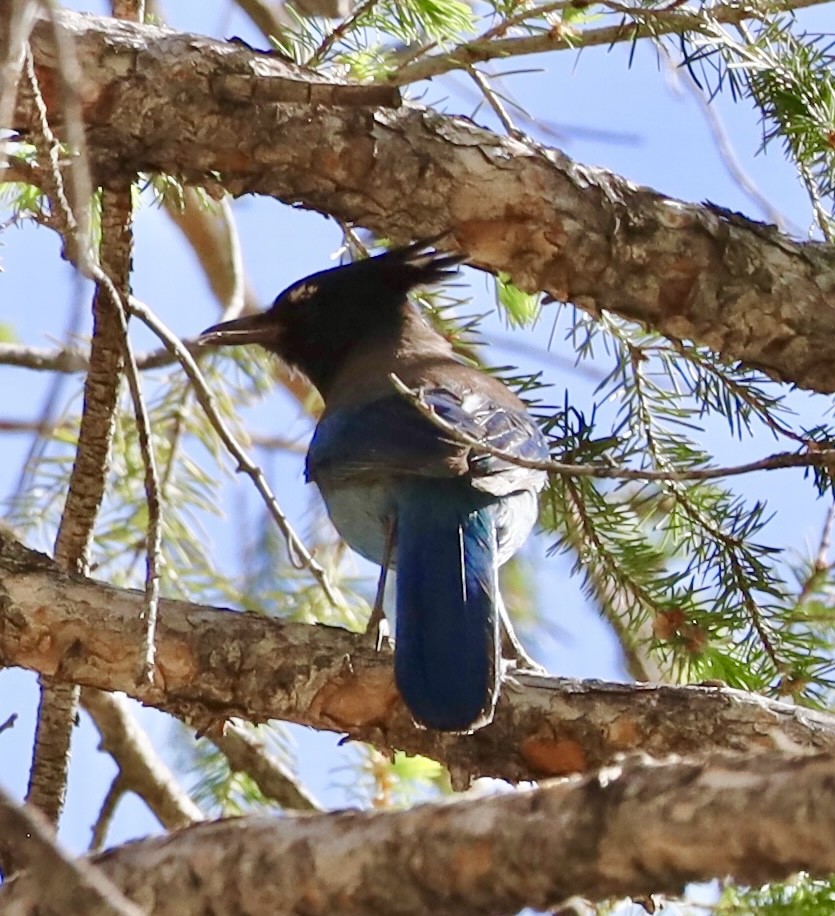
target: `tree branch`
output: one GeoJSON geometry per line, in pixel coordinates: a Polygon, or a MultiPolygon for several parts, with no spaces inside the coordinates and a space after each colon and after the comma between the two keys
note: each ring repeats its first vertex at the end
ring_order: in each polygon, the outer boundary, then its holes
{"type": "MultiPolygon", "coordinates": [[[[531,147],[474,126],[471,122],[406,105],[396,110],[331,105],[275,104],[259,95],[249,74],[263,56],[190,35],[187,42],[161,29],[63,12],[60,21],[77,42],[85,67],[87,137],[97,182],[135,170],[176,174],[214,188],[218,173],[232,194],[261,193],[316,209],[369,227],[397,241],[451,228],[458,245],[482,268],[507,272],[523,290],[543,290],[559,301],[571,301],[593,313],[605,309],[655,328],[673,339],[690,339],[781,379],[823,392],[835,391],[835,315],[828,300],[835,285],[835,252],[826,245],[794,241],[768,226],[715,206],[687,204],[635,185],[606,171],[577,164],[557,150],[531,147]],[[224,76],[234,64],[240,71],[234,80],[247,82],[231,106],[224,76]]],[[[50,35],[41,22],[33,32],[36,62],[46,73],[54,65],[50,35]]],[[[30,101],[21,100],[12,126],[30,131],[34,116],[30,101]]]]}
{"type": "MultiPolygon", "coordinates": [[[[118,887],[156,916],[186,916],[208,912],[303,912],[309,916],[338,913],[342,916],[431,912],[443,916],[509,913],[526,906],[546,911],[572,894],[596,899],[656,892],[680,894],[687,883],[726,874],[747,885],[787,878],[801,869],[817,877],[835,871],[835,761],[830,754],[799,758],[771,753],[663,763],[632,759],[598,774],[555,782],[534,790],[441,802],[396,812],[349,812],[292,819],[257,816],[196,825],[173,836],[145,840],[94,857],[97,867],[118,887]]],[[[38,891],[36,876],[26,876],[0,891],[0,906],[22,908],[38,891]]]]}
{"type": "MultiPolygon", "coordinates": [[[[36,0],[10,0],[5,9],[6,22],[2,30],[2,38],[0,42],[0,124],[9,124],[12,119],[20,76],[25,63],[25,51],[32,26],[34,22],[36,9],[36,0]]],[[[0,169],[5,167],[9,143],[5,139],[0,147],[0,169]]]]}
{"type": "MultiPolygon", "coordinates": [[[[493,37],[494,27],[484,35],[460,45],[449,52],[425,56],[405,64],[390,74],[389,83],[398,86],[438,76],[456,70],[466,70],[475,64],[532,54],[597,47],[609,48],[616,44],[691,32],[702,32],[721,24],[735,24],[748,20],[761,20],[784,12],[821,4],[827,0],[785,0],[760,6],[756,3],[722,3],[696,8],[685,6],[663,9],[618,4],[605,1],[588,5],[620,14],[620,21],[614,25],[579,30],[574,25],[543,28],[536,34],[505,38],[493,37]]],[[[541,16],[541,11],[534,6],[522,19],[535,19],[541,16]]],[[[597,17],[593,16],[590,21],[597,22],[597,17]]]]}
{"type": "Polygon", "coordinates": [[[82,691],[81,701],[100,733],[102,750],[110,754],[119,769],[122,792],[134,792],[143,800],[163,827],[170,830],[181,828],[203,819],[203,813],[179,785],[167,766],[159,757],[146,734],[133,719],[125,699],[117,694],[87,688],[82,691]]]}
{"type": "Polygon", "coordinates": [[[237,470],[249,476],[264,502],[268,511],[285,539],[291,561],[299,569],[306,568],[322,588],[327,598],[337,606],[342,602],[341,593],[332,585],[326,571],[310,552],[296,533],[272,492],[260,467],[255,464],[235,437],[216,408],[214,396],[205,381],[196,362],[188,349],[145,304],[131,296],[129,304],[130,313],[144,323],[168,348],[176,357],[191,382],[197,400],[225,448],[238,464],[237,470]]]}
{"type": "MultiPolygon", "coordinates": [[[[76,453],[54,549],[57,564],[64,569],[86,573],[94,524],[103,496],[121,374],[123,332],[117,304],[99,284],[93,297],[93,330],[89,371],[85,380],[83,404],[76,453]]],[[[80,695],[76,685],[42,677],[34,751],[27,800],[56,825],[64,804],[71,738],[80,695]]],[[[75,209],[71,208],[57,164],[57,141],[49,125],[47,108],[32,58],[27,49],[28,88],[38,115],[34,142],[42,159],[54,165],[45,171],[52,211],[65,228],[64,243],[69,248],[86,249],[91,190],[83,141],[74,143],[79,155],[70,172],[75,209]]],[[[80,108],[76,94],[79,85],[72,45],[67,46],[51,22],[46,25],[56,44],[58,86],[70,138],[83,137],[80,108]]],[[[122,234],[102,231],[101,259],[125,287],[130,283],[130,245],[122,234]]],[[[107,226],[108,209],[103,198],[102,226],[107,226]]]]}
{"type": "Polygon", "coordinates": [[[289,810],[318,811],[321,807],[305,787],[253,732],[233,721],[211,734],[211,740],[226,757],[232,770],[246,772],[255,782],[265,797],[289,810]]]}
{"type": "Polygon", "coordinates": [[[422,389],[412,389],[395,374],[390,374],[390,379],[395,390],[413,405],[419,413],[445,433],[446,437],[478,452],[487,454],[519,467],[576,477],[646,481],[683,481],[710,480],[742,475],[765,470],[775,470],[799,467],[828,467],[835,464],[835,449],[822,448],[810,439],[805,452],[780,452],[746,463],[721,467],[666,469],[629,468],[600,463],[574,464],[548,459],[544,460],[528,459],[492,446],[486,439],[470,435],[442,417],[425,398],[422,389]]]}
{"type": "Polygon", "coordinates": [[[415,728],[395,689],[390,652],[376,652],[370,639],[338,628],[278,622],[259,615],[218,610],[178,601],[160,601],[156,684],[137,686],[134,667],[142,649],[141,595],[60,571],[50,559],[10,540],[0,538],[0,662],[101,689],[120,690],[150,706],[163,709],[204,730],[236,715],[254,722],[276,718],[343,733],[388,751],[395,748],[432,757],[447,764],[459,784],[482,774],[517,781],[595,769],[613,761],[619,754],[640,750],[656,756],[704,753],[718,750],[749,751],[788,746],[835,751],[835,719],[822,713],[725,688],[637,686],[519,675],[504,681],[494,723],[473,735],[459,736],[415,728]]]}
{"type": "MultiPolygon", "coordinates": [[[[72,374],[89,370],[89,353],[80,347],[66,346],[59,349],[24,345],[13,343],[0,342],[0,365],[7,365],[41,371],[72,374]]],[[[175,356],[165,347],[136,355],[137,367],[142,370],[149,370],[169,366],[176,362],[175,356]]]]}

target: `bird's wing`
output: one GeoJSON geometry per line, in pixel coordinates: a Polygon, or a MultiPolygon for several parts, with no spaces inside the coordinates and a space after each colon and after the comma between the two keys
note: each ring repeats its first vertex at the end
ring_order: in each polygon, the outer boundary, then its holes
{"type": "MultiPolygon", "coordinates": [[[[542,472],[527,469],[463,443],[423,415],[402,396],[393,395],[350,409],[340,409],[324,417],[316,429],[307,458],[307,479],[349,480],[370,479],[394,475],[438,477],[468,477],[475,488],[500,496],[521,488],[539,489],[545,478],[542,472]]],[[[460,394],[445,388],[432,388],[421,391],[423,398],[443,421],[466,436],[517,457],[542,461],[548,457],[547,442],[534,420],[522,409],[499,405],[488,396],[470,391],[460,394]]]]}

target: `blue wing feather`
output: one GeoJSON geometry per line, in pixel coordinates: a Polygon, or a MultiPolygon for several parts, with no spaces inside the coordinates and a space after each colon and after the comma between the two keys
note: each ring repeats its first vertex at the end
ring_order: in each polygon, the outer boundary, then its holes
{"type": "MultiPolygon", "coordinates": [[[[452,439],[401,396],[393,395],[350,409],[342,409],[324,417],[317,427],[309,450],[306,467],[308,479],[318,480],[322,475],[341,478],[407,475],[438,477],[469,476],[476,487],[499,493],[493,486],[480,487],[478,479],[506,475],[512,485],[504,493],[519,486],[542,486],[543,472],[527,470],[489,454],[477,452],[452,439]]],[[[423,397],[443,419],[466,435],[515,456],[531,460],[546,460],[549,454],[548,445],[539,427],[524,410],[499,405],[487,397],[468,392],[461,396],[445,388],[423,390],[423,397]]]]}

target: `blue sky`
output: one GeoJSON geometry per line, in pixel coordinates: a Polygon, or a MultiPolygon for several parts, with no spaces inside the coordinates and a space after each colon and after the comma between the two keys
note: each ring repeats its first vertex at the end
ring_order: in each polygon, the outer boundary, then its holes
{"type": "MultiPolygon", "coordinates": [[[[536,120],[554,125],[556,133],[542,134],[543,142],[560,147],[576,160],[610,170],[685,201],[709,200],[759,219],[765,216],[728,173],[712,139],[704,114],[682,75],[660,63],[653,47],[639,44],[629,68],[627,47],[563,53],[515,61],[512,67],[540,70],[506,78],[506,86],[536,120]]],[[[60,260],[58,239],[46,229],[10,228],[0,236],[0,323],[10,325],[19,341],[42,347],[61,340],[75,304],[82,303],[81,333],[88,333],[89,289],[80,289],[67,265],[60,260]]],[[[342,236],[336,225],[320,215],[285,207],[273,200],[247,197],[235,203],[246,272],[263,305],[296,278],[329,266],[342,236]]],[[[603,678],[624,678],[616,649],[605,628],[586,605],[564,559],[544,559],[547,543],[541,537],[530,546],[541,607],[554,632],[533,650],[554,674],[603,678]]],[[[162,212],[146,205],[136,220],[135,292],[181,335],[192,335],[217,319],[218,308],[190,250],[162,212]]],[[[713,104],[746,173],[790,225],[805,233],[811,220],[807,199],[793,170],[776,147],[758,156],[762,130],[750,106],[721,97],[713,104]]],[[[74,851],[86,849],[91,822],[115,771],[111,759],[97,751],[94,730],[84,715],[75,740],[67,813],[61,826],[61,838],[74,851]]],[[[826,506],[816,499],[798,471],[764,479],[755,477],[740,484],[740,491],[754,493],[765,490],[780,521],[768,531],[773,543],[798,551],[817,539],[826,506]]],[[[0,673],[0,722],[13,710],[21,716],[15,728],[0,735],[0,782],[19,796],[25,792],[37,694],[32,674],[5,670],[0,673]]],[[[543,368],[558,403],[568,387],[574,398],[591,397],[593,383],[571,368],[569,349],[557,335],[547,362],[519,353],[518,344],[544,345],[552,326],[547,308],[540,323],[531,330],[510,331],[495,317],[485,327],[500,340],[514,340],[516,347],[491,346],[490,360],[500,364],[513,361],[527,369],[543,368]]],[[[348,800],[338,784],[335,737],[294,729],[302,768],[317,796],[339,806],[348,800]]],[[[229,15],[225,2],[163,4],[171,26],[221,36],[238,35],[261,44],[241,14],[229,15]]],[[[47,375],[0,365],[0,420],[36,418],[51,380],[47,375]]],[[[303,530],[312,496],[303,483],[301,458],[292,456],[266,461],[280,503],[303,530]]],[[[475,107],[473,88],[459,75],[415,89],[413,95],[452,113],[471,114],[475,107]]],[[[304,431],[309,423],[277,396],[253,412],[253,426],[262,431],[304,431]]],[[[132,798],[122,802],[109,841],[113,843],[158,828],[142,803],[132,798]]],[[[15,487],[30,437],[3,433],[0,496],[6,497],[15,487]]],[[[747,446],[710,434],[720,456],[734,460],[775,451],[774,441],[765,435],[747,446]]],[[[140,718],[169,760],[177,757],[169,742],[170,720],[152,711],[140,710],[140,718]]],[[[483,275],[467,271],[474,301],[468,312],[493,310],[492,286],[483,275]]],[[[246,481],[231,475],[225,490],[226,508],[242,499],[255,506],[246,481]]],[[[220,556],[234,552],[228,524],[210,528],[220,556]]],[[[820,404],[800,393],[794,398],[799,412],[817,416],[820,404]]],[[[81,378],[69,377],[64,380],[64,400],[77,402],[81,378]]],[[[825,27],[823,11],[808,11],[803,15],[811,29],[825,27]]],[[[491,113],[482,105],[475,120],[495,128],[491,113]]],[[[152,342],[136,327],[134,346],[141,350],[152,342]]],[[[73,7],[103,13],[104,3],[77,3],[73,7]]]]}

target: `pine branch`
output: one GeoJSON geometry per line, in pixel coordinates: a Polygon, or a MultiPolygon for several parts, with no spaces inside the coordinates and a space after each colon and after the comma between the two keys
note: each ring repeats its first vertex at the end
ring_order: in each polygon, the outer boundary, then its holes
{"type": "MultiPolygon", "coordinates": [[[[99,284],[93,299],[94,327],[88,376],[84,388],[84,403],[77,450],[54,550],[57,563],[64,569],[87,572],[93,529],[104,491],[122,364],[122,328],[116,312],[118,304],[108,299],[109,294],[99,284]]],[[[78,206],[71,208],[58,166],[57,140],[53,134],[31,53],[27,51],[26,64],[27,83],[39,114],[36,146],[50,167],[46,172],[53,212],[66,228],[65,242],[69,250],[84,251],[88,243],[88,210],[91,199],[88,165],[83,142],[79,102],[76,94],[79,81],[71,81],[77,68],[72,48],[57,36],[59,86],[63,91],[70,136],[76,140],[79,158],[70,171],[72,195],[78,206]]],[[[76,686],[43,678],[27,800],[56,826],[64,803],[70,751],[70,740],[80,694],[76,686]]],[[[102,256],[125,286],[129,282],[130,250],[120,237],[109,234],[102,239],[102,256]]]]}
{"type": "Polygon", "coordinates": [[[203,819],[202,812],[177,782],[174,776],[155,751],[148,737],[135,721],[123,696],[86,687],[81,694],[82,705],[92,718],[101,736],[101,749],[113,757],[119,771],[120,791],[133,792],[143,800],[162,826],[170,830],[178,829],[203,819]]]}
{"type": "Polygon", "coordinates": [[[835,449],[817,449],[803,453],[777,453],[764,458],[738,465],[715,468],[660,469],[648,470],[590,464],[576,464],[545,460],[526,459],[498,449],[486,441],[469,435],[454,426],[437,414],[433,407],[426,402],[420,390],[412,390],[395,375],[390,375],[393,387],[408,400],[428,419],[452,440],[468,446],[477,452],[485,453],[518,466],[568,476],[602,479],[669,482],[692,481],[704,481],[742,475],[759,471],[782,469],[794,467],[831,467],[835,461],[835,449]]]}
{"type": "MultiPolygon", "coordinates": [[[[720,3],[707,7],[694,8],[690,6],[660,9],[625,5],[606,0],[591,7],[602,7],[620,15],[620,21],[615,25],[583,30],[575,27],[572,23],[562,27],[540,28],[537,34],[507,38],[497,38],[493,28],[477,39],[463,43],[452,51],[408,61],[392,72],[387,79],[390,84],[400,86],[439,76],[457,70],[467,70],[475,64],[547,52],[597,47],[610,47],[616,44],[685,33],[699,33],[713,28],[715,23],[736,24],[749,19],[764,20],[776,13],[818,5],[826,0],[782,0],[778,3],[740,5],[733,3],[720,3]]],[[[528,15],[536,19],[541,15],[539,7],[534,7],[528,15]]]]}
{"type": "MultiPolygon", "coordinates": [[[[682,892],[688,883],[725,875],[750,885],[786,878],[801,870],[820,877],[835,870],[835,797],[832,754],[799,757],[773,752],[752,756],[721,756],[699,761],[673,759],[662,763],[632,758],[599,774],[548,783],[532,790],[424,804],[405,811],[339,813],[296,818],[253,816],[195,825],[175,835],[135,842],[92,858],[95,868],[131,897],[152,902],[156,916],[197,916],[208,911],[323,914],[344,916],[428,912],[444,916],[510,913],[527,906],[550,911],[573,894],[590,899],[682,892]]],[[[0,908],[27,912],[40,897],[39,876],[32,874],[0,889],[0,908]]]]}
{"type": "MultiPolygon", "coordinates": [[[[124,163],[152,173],[166,172],[214,188],[219,177],[230,194],[263,193],[325,211],[342,220],[363,224],[396,241],[451,228],[456,240],[479,267],[508,274],[517,287],[575,303],[595,315],[607,308],[669,336],[716,348],[726,360],[743,360],[780,379],[825,392],[835,390],[835,342],[826,290],[834,285],[835,263],[829,247],[795,241],[768,227],[713,205],[699,206],[668,199],[603,171],[582,167],[554,149],[534,150],[460,120],[406,105],[397,110],[265,105],[253,98],[233,105],[210,77],[228,59],[214,43],[176,41],[150,27],[122,25],[117,36],[105,20],[64,13],[60,19],[80,48],[91,98],[108,99],[107,136],[96,123],[87,124],[94,178],[98,183],[124,172],[124,163]],[[333,135],[370,156],[345,157],[336,171],[329,167],[333,135]],[[513,231],[490,203],[504,194],[514,199],[513,231]],[[432,184],[416,183],[410,163],[437,163],[432,184]],[[129,59],[142,75],[141,99],[134,97],[135,75],[113,66],[114,59],[129,59]],[[182,78],[171,82],[172,66],[182,78]],[[519,260],[520,246],[531,253],[519,260]]],[[[50,73],[50,36],[36,23],[38,65],[50,73]]],[[[19,104],[12,126],[31,131],[33,116],[30,103],[19,104]]]]}
{"type": "Polygon", "coordinates": [[[594,769],[614,761],[619,754],[640,751],[656,755],[705,753],[714,750],[758,750],[768,741],[776,745],[835,750],[835,720],[825,714],[734,690],[711,687],[634,686],[517,675],[504,682],[494,723],[473,735],[455,736],[415,728],[396,691],[390,652],[377,652],[369,640],[336,627],[286,623],[253,614],[237,613],[162,599],[158,632],[158,664],[161,677],[152,685],[136,685],[135,664],[142,647],[141,595],[59,571],[51,560],[7,539],[0,539],[0,582],[8,599],[0,608],[0,657],[6,665],[21,666],[98,689],[119,690],[204,730],[237,715],[255,722],[276,718],[343,733],[386,750],[399,749],[439,760],[464,777],[487,775],[518,781],[594,769]],[[240,659],[246,658],[246,678],[241,677],[240,659]]]}

